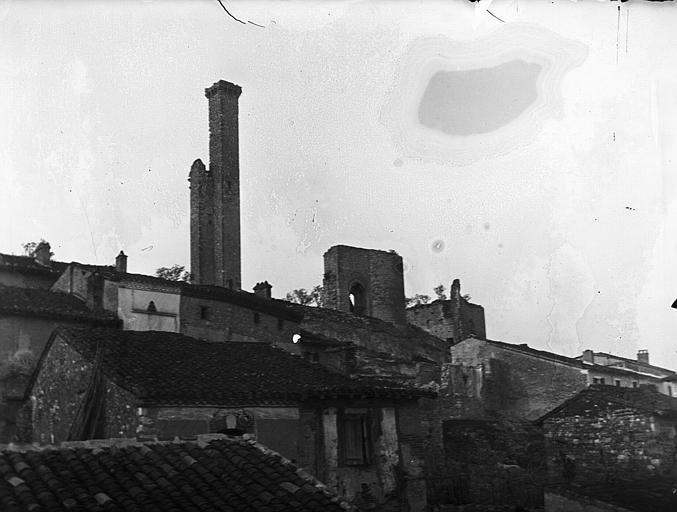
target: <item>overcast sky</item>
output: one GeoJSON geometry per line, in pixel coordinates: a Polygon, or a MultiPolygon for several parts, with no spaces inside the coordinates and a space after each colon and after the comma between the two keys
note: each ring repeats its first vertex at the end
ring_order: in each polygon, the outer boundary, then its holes
{"type": "Polygon", "coordinates": [[[677,204],[675,200],[675,159],[677,155],[677,7],[674,3],[570,1],[418,2],[224,2],[236,21],[214,2],[0,2],[0,252],[20,253],[23,241],[50,240],[56,259],[110,265],[121,248],[129,255],[129,271],[151,274],[158,266],[189,265],[188,170],[196,157],[208,161],[207,101],[203,90],[221,78],[241,85],[240,122],[243,288],[267,278],[279,298],[292,289],[321,283],[323,252],[336,243],[395,250],[405,258],[406,294],[431,293],[434,286],[460,277],[463,292],[485,307],[488,337],[576,356],[586,347],[630,357],[647,347],[654,363],[677,368],[677,311],[669,307],[677,295],[677,204]]]}

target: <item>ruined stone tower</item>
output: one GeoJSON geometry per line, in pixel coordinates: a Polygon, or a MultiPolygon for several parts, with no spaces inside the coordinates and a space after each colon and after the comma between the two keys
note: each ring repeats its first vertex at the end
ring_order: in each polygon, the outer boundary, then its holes
{"type": "Polygon", "coordinates": [[[240,199],[238,121],[238,100],[241,93],[240,86],[221,80],[205,90],[209,108],[209,169],[205,168],[201,160],[196,160],[191,167],[189,177],[191,193],[190,198],[191,224],[191,270],[193,283],[221,286],[239,290],[241,285],[240,212],[240,199]]]}
{"type": "Polygon", "coordinates": [[[406,324],[406,320],[402,258],[397,253],[339,245],[330,248],[324,256],[323,305],[326,307],[365,316],[372,316],[396,324],[406,324]]]}

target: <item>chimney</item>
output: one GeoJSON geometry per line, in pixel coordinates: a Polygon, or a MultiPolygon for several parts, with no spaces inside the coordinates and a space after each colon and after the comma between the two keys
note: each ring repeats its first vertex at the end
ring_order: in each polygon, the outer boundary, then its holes
{"type": "Polygon", "coordinates": [[[260,282],[255,285],[253,289],[256,295],[265,299],[272,299],[272,292],[271,294],[272,286],[266,281],[260,282]]]}
{"type": "Polygon", "coordinates": [[[639,350],[637,353],[637,361],[641,363],[649,364],[649,354],[648,350],[644,349],[645,350],[639,350]]]}
{"type": "Polygon", "coordinates": [[[33,254],[36,261],[40,264],[45,266],[49,266],[51,257],[51,248],[49,242],[41,241],[37,246],[33,254]]]}
{"type": "Polygon", "coordinates": [[[122,250],[120,252],[115,259],[115,265],[116,271],[122,273],[126,273],[127,271],[127,254],[126,256],[122,250]]]}
{"type": "Polygon", "coordinates": [[[594,352],[589,349],[585,349],[583,353],[582,358],[583,362],[594,364],[594,352]]]}

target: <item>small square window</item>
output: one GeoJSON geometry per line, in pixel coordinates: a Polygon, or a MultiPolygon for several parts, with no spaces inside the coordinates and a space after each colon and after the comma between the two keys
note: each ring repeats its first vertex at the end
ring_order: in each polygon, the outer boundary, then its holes
{"type": "Polygon", "coordinates": [[[200,318],[203,320],[210,320],[210,308],[207,306],[201,306],[200,309],[200,318]]]}
{"type": "Polygon", "coordinates": [[[638,386],[638,382],[637,381],[633,381],[632,383],[632,387],[635,388],[639,387],[638,386]]]}
{"type": "Polygon", "coordinates": [[[621,381],[617,379],[615,381],[615,385],[616,387],[620,387],[621,385],[621,381]]]}
{"type": "Polygon", "coordinates": [[[600,383],[600,379],[596,377],[594,377],[593,380],[593,384],[598,384],[600,383]]]}
{"type": "Polygon", "coordinates": [[[604,386],[605,382],[605,378],[600,378],[600,384],[603,384],[604,386]]]}

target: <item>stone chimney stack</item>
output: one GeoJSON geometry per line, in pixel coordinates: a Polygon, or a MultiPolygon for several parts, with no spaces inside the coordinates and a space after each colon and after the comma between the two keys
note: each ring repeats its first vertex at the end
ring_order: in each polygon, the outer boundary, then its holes
{"type": "Polygon", "coordinates": [[[594,364],[594,354],[593,350],[587,349],[583,352],[582,356],[582,360],[587,363],[594,364]]]}
{"type": "Polygon", "coordinates": [[[265,299],[272,299],[272,286],[266,281],[260,282],[255,285],[253,289],[255,294],[265,299]]]}
{"type": "Polygon", "coordinates": [[[189,178],[191,190],[191,268],[194,283],[220,286],[238,290],[241,288],[240,209],[238,101],[242,89],[237,85],[221,80],[205,90],[209,108],[209,170],[199,159],[193,163],[189,178]]]}
{"type": "Polygon", "coordinates": [[[33,254],[35,259],[38,263],[42,265],[49,266],[51,258],[51,248],[49,242],[41,241],[37,246],[33,254]]]}
{"type": "Polygon", "coordinates": [[[650,364],[649,361],[649,354],[648,350],[639,350],[637,354],[637,361],[643,363],[650,364]]]}
{"type": "Polygon", "coordinates": [[[122,273],[126,273],[127,271],[127,254],[126,256],[122,250],[120,252],[115,259],[115,265],[116,271],[122,273]]]}

